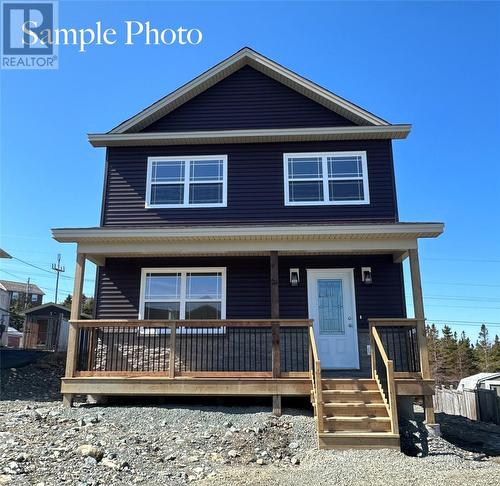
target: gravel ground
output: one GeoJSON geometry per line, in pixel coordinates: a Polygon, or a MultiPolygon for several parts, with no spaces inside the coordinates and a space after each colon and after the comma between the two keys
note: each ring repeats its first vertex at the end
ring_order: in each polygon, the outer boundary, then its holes
{"type": "Polygon", "coordinates": [[[22,399],[21,391],[9,390],[19,384],[30,385],[25,376],[38,377],[42,384],[44,375],[55,371],[55,367],[26,367],[2,375],[3,385],[0,406],[0,484],[49,486],[70,485],[179,485],[193,482],[202,485],[303,485],[308,483],[353,485],[434,484],[438,481],[446,481],[448,485],[477,484],[500,485],[500,463],[482,453],[465,451],[440,438],[430,441],[430,455],[424,458],[413,458],[393,450],[353,451],[318,451],[316,447],[314,424],[309,409],[287,409],[282,417],[276,418],[269,413],[269,408],[255,407],[183,404],[144,406],[116,405],[104,407],[80,405],[71,409],[62,408],[56,392],[35,384],[38,392],[25,390],[30,399],[22,399]],[[54,398],[49,400],[35,399],[36,393],[54,398]]]}

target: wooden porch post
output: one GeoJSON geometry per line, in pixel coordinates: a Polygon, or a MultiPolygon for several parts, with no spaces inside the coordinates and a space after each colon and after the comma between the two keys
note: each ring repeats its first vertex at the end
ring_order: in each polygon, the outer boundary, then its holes
{"type": "MultiPolygon", "coordinates": [[[[278,255],[278,251],[271,251],[270,256],[270,271],[271,293],[271,319],[280,319],[279,302],[279,278],[278,255]]],[[[272,322],[272,374],[273,378],[279,378],[280,374],[280,328],[279,323],[272,322]]],[[[273,413],[278,416],[280,416],[282,412],[281,405],[281,395],[273,395],[273,413]]]]}
{"type": "MultiPolygon", "coordinates": [[[[423,379],[431,379],[430,372],[427,342],[425,328],[425,319],[421,280],[418,249],[409,249],[409,256],[411,276],[414,311],[415,317],[417,320],[417,335],[420,353],[420,366],[423,379]]],[[[428,424],[435,424],[435,419],[433,405],[432,396],[424,396],[425,419],[428,424]]]]}
{"type": "MultiPolygon", "coordinates": [[[[84,275],[85,271],[85,254],[77,253],[75,272],[74,287],[72,299],[70,319],[72,321],[80,319],[82,302],[84,275]]],[[[68,378],[73,377],[76,369],[77,351],[77,345],[78,331],[77,324],[70,322],[68,338],[68,342],[66,366],[66,371],[65,376],[68,378]]],[[[63,399],[63,404],[66,406],[72,406],[73,394],[64,394],[63,399]]]]}

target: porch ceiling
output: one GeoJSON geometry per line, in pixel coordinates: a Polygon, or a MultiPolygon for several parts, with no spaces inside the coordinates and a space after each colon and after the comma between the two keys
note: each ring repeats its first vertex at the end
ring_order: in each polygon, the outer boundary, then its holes
{"type": "Polygon", "coordinates": [[[119,256],[215,255],[253,255],[266,254],[270,251],[277,251],[283,254],[366,253],[392,253],[396,259],[400,260],[406,256],[406,251],[417,247],[417,238],[439,237],[443,230],[443,223],[395,223],[391,224],[346,224],[336,225],[326,224],[304,225],[198,226],[175,226],[156,228],[112,228],[108,227],[52,229],[53,238],[60,242],[78,243],[78,253],[85,254],[87,258],[99,265],[104,263],[104,257],[119,256]]]}

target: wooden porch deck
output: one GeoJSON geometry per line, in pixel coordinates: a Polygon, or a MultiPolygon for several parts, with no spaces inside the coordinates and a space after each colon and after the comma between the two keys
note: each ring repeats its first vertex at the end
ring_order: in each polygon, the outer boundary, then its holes
{"type": "MultiPolygon", "coordinates": [[[[414,304],[416,319],[370,319],[371,374],[368,378],[330,377],[322,372],[311,321],[306,319],[280,320],[277,252],[272,250],[270,258],[271,290],[271,320],[166,321],[124,320],[70,321],[66,375],[61,381],[65,405],[71,405],[74,394],[107,395],[211,395],[273,396],[273,413],[281,414],[281,396],[310,396],[315,413],[319,446],[325,448],[346,448],[399,447],[397,396],[423,396],[427,424],[435,423],[432,403],[433,383],[430,378],[417,250],[409,249],[414,304]]],[[[78,254],[75,279],[75,288],[71,314],[73,319],[80,314],[85,258],[85,254],[78,254]]]]}
{"type": "Polygon", "coordinates": [[[319,445],[326,448],[365,447],[399,447],[397,396],[432,396],[434,383],[427,375],[428,371],[423,321],[416,319],[379,319],[370,321],[371,353],[371,374],[366,377],[355,377],[347,372],[322,372],[311,320],[139,321],[71,321],[67,373],[61,382],[66,404],[70,404],[74,395],[81,394],[95,395],[240,396],[310,396],[315,412],[319,445]]]}

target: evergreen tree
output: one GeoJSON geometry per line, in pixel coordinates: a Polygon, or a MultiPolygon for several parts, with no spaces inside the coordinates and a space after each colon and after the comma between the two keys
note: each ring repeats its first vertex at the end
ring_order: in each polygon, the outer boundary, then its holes
{"type": "Polygon", "coordinates": [[[82,313],[92,316],[93,314],[94,298],[90,297],[88,298],[84,295],[82,299],[83,300],[82,309],[82,313]]]}
{"type": "Polygon", "coordinates": [[[456,337],[449,326],[445,325],[442,330],[442,337],[439,342],[439,347],[442,360],[442,367],[441,372],[447,382],[456,382],[458,377],[457,372],[457,346],[458,348],[456,337]]]}
{"type": "MultiPolygon", "coordinates": [[[[91,297],[86,297],[83,293],[82,298],[82,313],[84,314],[91,315],[92,317],[93,313],[94,299],[91,297]]],[[[72,302],[72,295],[68,295],[64,301],[62,305],[63,305],[68,308],[71,308],[72,302]]]]}
{"type": "Polygon", "coordinates": [[[64,307],[71,308],[72,300],[72,296],[68,294],[66,298],[65,299],[62,304],[64,307]]]}
{"type": "Polygon", "coordinates": [[[492,360],[493,364],[492,364],[494,373],[495,372],[499,372],[500,370],[500,339],[498,335],[495,335],[495,338],[492,347],[492,360]]]}
{"type": "Polygon", "coordinates": [[[457,378],[460,379],[468,376],[472,374],[476,371],[474,359],[473,349],[471,346],[470,339],[466,337],[465,332],[462,331],[460,338],[457,343],[456,359],[457,369],[457,378]]]}
{"type": "Polygon", "coordinates": [[[434,323],[430,326],[427,326],[426,331],[428,348],[429,358],[429,363],[431,374],[439,385],[443,381],[440,373],[442,366],[442,362],[440,353],[439,348],[439,332],[434,323]]]}
{"type": "Polygon", "coordinates": [[[11,304],[9,310],[10,317],[9,320],[9,326],[21,331],[24,323],[24,317],[22,313],[24,309],[23,303],[19,300],[14,300],[11,304]]]}
{"type": "Polygon", "coordinates": [[[489,339],[489,332],[486,325],[482,324],[479,334],[475,349],[475,357],[479,371],[484,372],[489,372],[493,371],[494,367],[493,352],[491,343],[489,339]]]}

